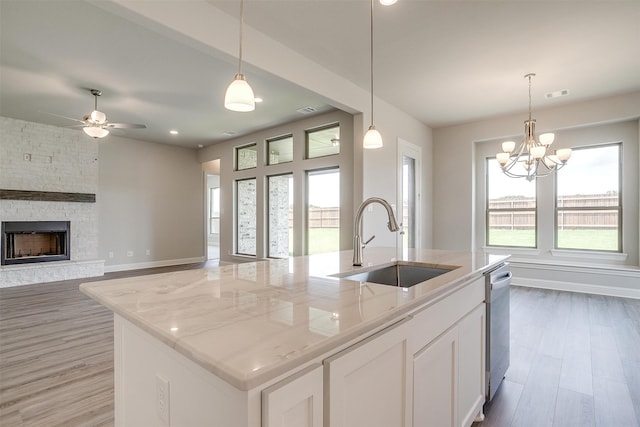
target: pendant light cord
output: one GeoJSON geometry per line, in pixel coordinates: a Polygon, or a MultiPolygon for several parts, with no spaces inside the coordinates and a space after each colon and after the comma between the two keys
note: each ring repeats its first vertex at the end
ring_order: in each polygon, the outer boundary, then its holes
{"type": "Polygon", "coordinates": [[[238,69],[238,74],[242,75],[242,57],[243,37],[244,7],[244,0],[240,0],[240,18],[239,41],[239,54],[238,58],[239,62],[238,69]]]}
{"type": "Polygon", "coordinates": [[[371,106],[371,127],[374,123],[374,73],[373,67],[374,59],[374,36],[373,32],[374,24],[374,17],[373,13],[374,9],[374,0],[371,0],[370,17],[370,72],[371,106]]]}

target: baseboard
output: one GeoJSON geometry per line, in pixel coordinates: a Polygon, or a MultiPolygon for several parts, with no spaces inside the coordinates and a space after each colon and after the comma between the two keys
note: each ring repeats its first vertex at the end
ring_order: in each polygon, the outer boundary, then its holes
{"type": "Polygon", "coordinates": [[[167,260],[145,262],[139,263],[135,263],[115,265],[105,265],[104,270],[105,273],[114,272],[134,270],[150,268],[171,266],[178,265],[190,264],[195,263],[200,263],[205,261],[205,257],[193,257],[195,258],[190,258],[167,260]]]}
{"type": "Polygon", "coordinates": [[[563,282],[538,279],[530,279],[518,277],[517,282],[512,284],[515,286],[521,286],[538,288],[562,291],[575,292],[627,298],[640,299],[640,289],[636,289],[608,286],[595,285],[570,282],[563,282]]]}

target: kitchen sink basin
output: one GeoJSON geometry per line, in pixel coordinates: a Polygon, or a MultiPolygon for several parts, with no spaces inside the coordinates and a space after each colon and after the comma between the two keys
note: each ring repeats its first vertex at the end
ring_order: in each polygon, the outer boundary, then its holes
{"type": "Polygon", "coordinates": [[[407,288],[444,274],[456,268],[452,266],[431,267],[412,265],[397,264],[373,270],[366,271],[353,274],[341,275],[336,275],[335,277],[363,282],[367,282],[407,288]]]}

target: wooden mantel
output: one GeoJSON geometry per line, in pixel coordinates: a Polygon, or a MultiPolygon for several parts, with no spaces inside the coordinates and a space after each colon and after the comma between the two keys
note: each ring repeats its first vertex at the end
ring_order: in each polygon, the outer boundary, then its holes
{"type": "Polygon", "coordinates": [[[0,189],[0,199],[7,200],[43,201],[64,202],[73,202],[96,203],[96,195],[92,193],[58,192],[40,191],[18,190],[0,189]]]}

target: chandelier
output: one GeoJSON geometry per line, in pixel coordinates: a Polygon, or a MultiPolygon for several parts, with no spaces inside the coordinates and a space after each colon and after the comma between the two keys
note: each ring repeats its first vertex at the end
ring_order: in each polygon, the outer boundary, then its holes
{"type": "Polygon", "coordinates": [[[502,152],[497,154],[496,158],[505,174],[510,177],[517,178],[523,177],[530,181],[536,178],[546,176],[562,168],[567,162],[571,156],[572,150],[568,148],[556,150],[554,154],[550,154],[550,147],[556,136],[552,133],[545,133],[540,135],[537,141],[535,135],[535,126],[536,120],[531,118],[531,79],[536,74],[530,73],[524,76],[529,82],[529,109],[528,120],[525,120],[525,132],[524,137],[517,149],[515,141],[506,141],[502,143],[502,152]]]}

